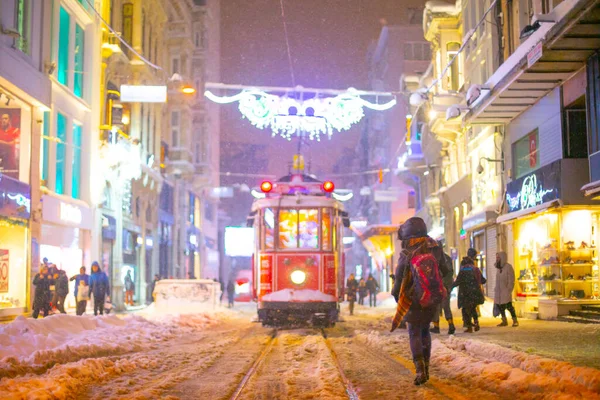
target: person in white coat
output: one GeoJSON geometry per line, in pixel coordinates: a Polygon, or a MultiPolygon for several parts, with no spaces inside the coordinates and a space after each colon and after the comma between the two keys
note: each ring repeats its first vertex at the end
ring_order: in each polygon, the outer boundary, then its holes
{"type": "Polygon", "coordinates": [[[519,326],[515,310],[512,303],[515,278],[513,266],[507,262],[507,255],[503,251],[496,254],[496,261],[495,265],[496,269],[496,281],[494,299],[495,304],[498,305],[501,314],[502,322],[498,325],[499,327],[508,326],[506,315],[506,309],[510,312],[513,322],[512,326],[515,327],[519,326]]]}

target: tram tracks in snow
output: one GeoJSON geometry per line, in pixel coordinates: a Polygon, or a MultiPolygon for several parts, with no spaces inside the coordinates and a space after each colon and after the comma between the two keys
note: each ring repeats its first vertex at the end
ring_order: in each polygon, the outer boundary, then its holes
{"type": "Polygon", "coordinates": [[[338,370],[343,383],[346,390],[347,395],[350,400],[359,400],[358,394],[351,381],[347,378],[343,368],[335,351],[332,346],[332,345],[327,336],[325,329],[321,328],[320,332],[329,351],[332,359],[334,362],[338,370]]]}

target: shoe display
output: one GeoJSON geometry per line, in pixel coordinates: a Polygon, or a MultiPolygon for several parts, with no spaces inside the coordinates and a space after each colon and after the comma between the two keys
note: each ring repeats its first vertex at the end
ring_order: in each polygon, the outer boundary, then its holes
{"type": "Polygon", "coordinates": [[[518,279],[519,280],[523,280],[527,272],[527,270],[525,269],[520,271],[520,275],[518,279]]]}
{"type": "Polygon", "coordinates": [[[553,273],[547,277],[547,280],[552,281],[556,279],[556,275],[557,274],[553,273]]]}
{"type": "Polygon", "coordinates": [[[565,245],[568,250],[575,250],[575,243],[572,241],[568,241],[570,242],[566,242],[565,245]]]}
{"type": "Polygon", "coordinates": [[[566,279],[567,280],[574,280],[574,278],[573,274],[569,274],[566,279]]]}
{"type": "Polygon", "coordinates": [[[584,241],[582,241],[581,244],[580,249],[585,249],[589,248],[588,244],[584,241]]]}

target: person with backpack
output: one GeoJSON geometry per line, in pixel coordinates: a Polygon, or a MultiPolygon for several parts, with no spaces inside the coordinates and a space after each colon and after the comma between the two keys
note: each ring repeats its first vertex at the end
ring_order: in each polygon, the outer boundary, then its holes
{"type": "Polygon", "coordinates": [[[80,269],[80,274],[72,276],[69,281],[75,281],[74,290],[74,296],[76,300],[76,315],[80,316],[83,315],[87,306],[87,302],[89,299],[89,275],[86,274],[86,267],[82,266],[80,269]]]}
{"type": "Polygon", "coordinates": [[[458,308],[462,310],[463,321],[466,328],[465,333],[472,333],[480,330],[478,319],[477,307],[485,302],[485,299],[480,285],[487,283],[486,280],[482,275],[479,269],[474,264],[472,258],[468,257],[464,257],[461,264],[459,273],[451,288],[458,287],[458,308]]]}
{"type": "MultiPolygon", "coordinates": [[[[443,253],[445,263],[448,268],[447,274],[442,277],[443,284],[446,289],[448,295],[444,299],[438,308],[438,309],[434,315],[433,322],[434,327],[431,329],[431,333],[439,334],[440,332],[439,322],[441,313],[443,312],[449,326],[448,331],[448,335],[453,335],[456,331],[453,319],[450,302],[450,294],[452,290],[452,285],[454,281],[454,273],[452,267],[452,260],[450,256],[445,253],[443,253]]],[[[438,243],[442,248],[442,245],[439,241],[438,243]]]]}
{"type": "Polygon", "coordinates": [[[358,283],[355,278],[355,276],[352,272],[346,282],[347,292],[347,299],[349,303],[349,307],[350,315],[353,315],[354,308],[354,304],[356,301],[356,297],[358,289],[358,283]]]}
{"type": "Polygon", "coordinates": [[[361,278],[358,285],[358,293],[359,297],[358,304],[360,305],[364,305],[364,299],[366,298],[367,294],[367,286],[365,281],[364,278],[361,278]]]}
{"type": "Polygon", "coordinates": [[[376,297],[379,287],[379,285],[377,281],[373,278],[372,274],[370,274],[366,283],[367,288],[369,293],[369,306],[372,307],[376,307],[376,297]]]}
{"type": "Polygon", "coordinates": [[[447,295],[441,278],[449,272],[441,249],[436,241],[427,235],[428,231],[425,222],[420,218],[414,217],[407,220],[398,230],[398,238],[402,243],[402,250],[397,266],[392,294],[398,303],[395,316],[392,321],[392,332],[396,329],[404,319],[408,325],[410,347],[416,372],[414,384],[418,386],[427,382],[429,378],[429,366],[431,354],[431,345],[430,324],[439,305],[447,295]]]}

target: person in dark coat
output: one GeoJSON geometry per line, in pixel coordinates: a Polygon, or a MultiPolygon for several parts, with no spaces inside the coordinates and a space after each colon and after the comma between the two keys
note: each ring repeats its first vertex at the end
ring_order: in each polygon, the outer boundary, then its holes
{"type": "Polygon", "coordinates": [[[90,293],[93,294],[94,300],[94,316],[98,315],[98,311],[102,316],[104,313],[104,304],[107,297],[109,293],[109,281],[107,275],[100,268],[98,262],[94,261],[92,265],[92,273],[90,279],[90,293]]]}
{"type": "Polygon", "coordinates": [[[69,281],[65,271],[60,269],[58,272],[58,277],[55,284],[56,290],[56,300],[57,298],[56,304],[57,308],[61,314],[66,314],[65,307],[64,309],[65,300],[69,292],[69,281]]]}
{"type": "Polygon", "coordinates": [[[407,293],[400,293],[405,274],[411,269],[410,262],[414,256],[422,254],[432,254],[437,262],[441,277],[449,273],[442,250],[436,241],[427,235],[428,231],[425,222],[420,218],[414,217],[409,219],[399,228],[398,237],[402,242],[402,251],[397,266],[392,293],[397,302],[406,296],[413,298],[404,320],[408,325],[410,346],[416,370],[415,385],[423,385],[429,378],[429,366],[431,354],[431,344],[430,325],[434,314],[437,310],[437,305],[426,307],[421,306],[416,293],[411,289],[414,285],[414,276],[407,293]]]}
{"type": "Polygon", "coordinates": [[[366,298],[368,290],[367,291],[367,286],[365,281],[364,278],[361,278],[358,285],[358,293],[359,297],[358,302],[359,305],[364,305],[364,299],[366,298]]]}
{"type": "Polygon", "coordinates": [[[228,302],[228,306],[229,308],[233,308],[234,304],[235,290],[235,286],[232,280],[229,280],[227,287],[228,302]]]}
{"type": "Polygon", "coordinates": [[[366,284],[369,294],[369,303],[370,307],[376,307],[376,296],[378,292],[379,288],[379,286],[378,282],[374,279],[372,275],[370,274],[367,280],[366,284]]]}
{"type": "Polygon", "coordinates": [[[156,273],[152,282],[151,281],[150,294],[150,302],[154,302],[155,300],[154,292],[156,285],[156,284],[160,279],[159,275],[157,274],[156,273]]]}
{"type": "Polygon", "coordinates": [[[350,274],[349,279],[348,277],[346,285],[347,289],[347,299],[349,303],[349,307],[350,315],[353,315],[354,307],[354,303],[355,303],[357,299],[358,283],[356,279],[355,278],[354,274],[350,274]]]}
{"type": "MultiPolygon", "coordinates": [[[[454,281],[454,273],[452,267],[452,260],[450,256],[444,253],[444,257],[445,263],[448,267],[447,274],[442,277],[443,284],[449,296],[445,297],[434,315],[433,323],[434,327],[431,331],[433,333],[440,333],[439,322],[442,310],[449,326],[448,334],[452,336],[455,332],[455,325],[454,325],[450,302],[450,294],[452,290],[452,286],[454,281]]],[[[438,244],[442,247],[439,241],[438,244]]]]}
{"type": "Polygon", "coordinates": [[[89,286],[90,280],[90,276],[86,272],[86,267],[82,266],[80,269],[80,274],[72,276],[69,281],[75,281],[74,290],[74,296],[77,304],[76,309],[76,315],[80,316],[84,313],[87,306],[87,300],[79,300],[78,295],[81,282],[83,282],[83,286],[89,286]]]}
{"type": "Polygon", "coordinates": [[[32,318],[37,319],[38,317],[41,310],[44,317],[48,316],[50,309],[50,301],[51,297],[50,286],[54,284],[54,280],[50,274],[47,266],[41,265],[41,270],[34,278],[33,283],[35,286],[33,309],[32,318]]]}
{"type": "Polygon", "coordinates": [[[480,327],[478,321],[477,306],[484,303],[485,299],[481,289],[481,285],[486,283],[486,279],[482,275],[480,271],[474,264],[472,258],[468,257],[464,257],[462,261],[459,273],[451,288],[458,287],[458,308],[462,310],[463,320],[467,329],[464,332],[471,333],[474,331],[479,331],[480,327]]]}

